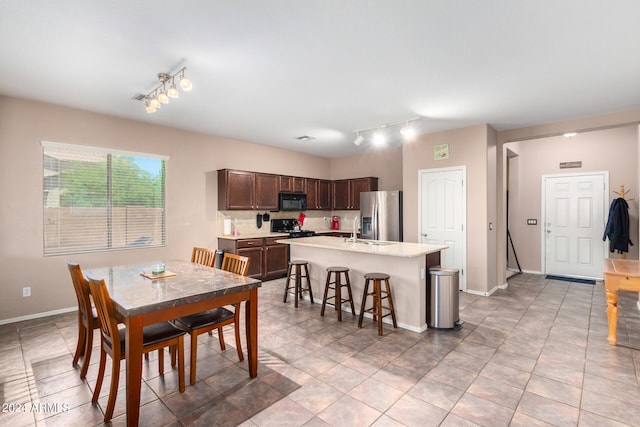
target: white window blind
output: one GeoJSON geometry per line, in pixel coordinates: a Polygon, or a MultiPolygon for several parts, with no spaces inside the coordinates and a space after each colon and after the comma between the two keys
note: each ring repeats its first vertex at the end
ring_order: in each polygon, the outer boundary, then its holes
{"type": "Polygon", "coordinates": [[[43,160],[44,256],[66,254],[164,246],[166,242],[165,191],[166,157],[65,144],[43,142],[43,160]]]}

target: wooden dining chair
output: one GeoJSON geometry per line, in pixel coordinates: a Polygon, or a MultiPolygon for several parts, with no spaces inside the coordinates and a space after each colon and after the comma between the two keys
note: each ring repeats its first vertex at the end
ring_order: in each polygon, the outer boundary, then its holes
{"type": "MultiPolygon", "coordinates": [[[[91,294],[94,301],[100,322],[101,337],[101,350],[99,368],[96,384],[91,402],[96,403],[99,397],[104,375],[107,354],[112,358],[112,364],[111,383],[108,401],[103,421],[108,422],[112,417],[117,395],[120,372],[120,361],[126,357],[125,340],[126,328],[118,328],[115,310],[104,280],[89,275],[88,280],[91,294]]],[[[163,347],[169,347],[176,348],[179,380],[179,390],[182,394],[185,390],[184,367],[184,343],[183,338],[186,332],[167,322],[163,322],[143,327],[143,353],[148,353],[158,349],[159,373],[164,374],[164,358],[163,347]]],[[[176,360],[172,357],[172,367],[174,367],[176,360]]]]}
{"type": "Polygon", "coordinates": [[[216,254],[214,250],[205,248],[194,247],[192,251],[191,262],[197,263],[203,265],[210,267],[214,267],[216,254]]]}
{"type": "Polygon", "coordinates": [[[81,270],[80,265],[67,260],[67,265],[71,276],[78,304],[78,338],[76,350],[72,362],[72,367],[78,363],[80,356],[83,356],[82,366],[80,372],[80,378],[85,378],[90,363],[90,359],[93,345],[93,330],[100,328],[97,314],[93,308],[90,296],[89,286],[81,270]]]}
{"type": "MultiPolygon", "coordinates": [[[[224,307],[220,307],[203,312],[179,318],[175,320],[176,325],[182,328],[191,335],[190,363],[190,385],[195,384],[196,378],[197,342],[197,336],[203,333],[212,331],[217,328],[220,347],[223,352],[226,348],[223,332],[222,328],[227,325],[234,324],[235,328],[236,347],[238,356],[240,361],[244,360],[241,343],[239,326],[240,314],[239,304],[235,304],[234,312],[224,307]]],[[[249,258],[226,253],[224,255],[221,269],[229,271],[233,273],[246,276],[248,271],[249,262],[249,258]]]]}

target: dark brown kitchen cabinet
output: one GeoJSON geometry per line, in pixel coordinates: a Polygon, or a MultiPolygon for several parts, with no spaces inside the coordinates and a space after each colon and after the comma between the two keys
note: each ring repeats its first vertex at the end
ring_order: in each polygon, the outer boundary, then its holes
{"type": "Polygon", "coordinates": [[[264,210],[278,210],[278,194],[279,176],[270,174],[255,173],[255,182],[254,191],[255,209],[264,210]]]}
{"type": "Polygon", "coordinates": [[[360,210],[360,192],[377,191],[378,187],[378,178],[372,177],[364,177],[366,178],[361,178],[338,180],[333,181],[332,200],[333,198],[332,208],[335,210],[360,210]]]}
{"type": "Polygon", "coordinates": [[[288,176],[280,176],[279,178],[280,180],[279,191],[284,192],[299,192],[304,193],[306,192],[305,183],[305,178],[300,177],[288,176]]]}
{"type": "Polygon", "coordinates": [[[307,178],[306,181],[307,207],[308,210],[331,210],[331,181],[318,179],[307,178]]]}
{"type": "Polygon", "coordinates": [[[222,210],[278,210],[278,198],[279,176],[277,175],[224,169],[218,171],[218,208],[222,210]]]}
{"type": "Polygon", "coordinates": [[[288,267],[289,251],[289,245],[276,243],[276,241],[285,238],[283,237],[278,237],[276,238],[265,238],[265,243],[263,255],[264,263],[264,275],[263,280],[270,280],[278,278],[286,277],[288,267]]]}
{"type": "Polygon", "coordinates": [[[285,277],[287,272],[288,262],[288,245],[280,244],[276,243],[276,240],[283,239],[287,237],[271,237],[267,238],[231,239],[223,238],[218,238],[218,249],[231,253],[248,257],[250,260],[248,276],[262,280],[268,280],[285,277]]]}

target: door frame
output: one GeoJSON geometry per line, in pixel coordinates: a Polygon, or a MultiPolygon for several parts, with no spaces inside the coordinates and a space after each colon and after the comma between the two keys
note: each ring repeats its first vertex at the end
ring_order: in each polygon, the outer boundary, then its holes
{"type": "MultiPolygon", "coordinates": [[[[546,214],[546,179],[551,178],[573,177],[582,176],[602,176],[604,181],[603,195],[604,199],[603,208],[603,217],[605,221],[608,217],[608,211],[610,203],[609,192],[609,171],[586,171],[584,172],[580,172],[561,174],[546,174],[541,176],[541,214],[540,235],[541,261],[542,273],[546,275],[546,236],[545,232],[546,214]]],[[[605,253],[605,258],[609,258],[609,253],[607,249],[607,241],[602,241],[604,255],[605,253]]]]}
{"type": "Polygon", "coordinates": [[[466,207],[467,203],[466,183],[467,179],[467,171],[466,165],[462,165],[458,166],[423,169],[418,170],[418,219],[417,242],[421,242],[422,218],[422,173],[430,173],[460,171],[462,174],[462,188],[461,193],[462,197],[461,204],[462,213],[461,217],[462,221],[462,237],[463,241],[462,248],[462,273],[459,279],[459,289],[466,292],[467,288],[467,215],[466,217],[467,211],[466,207]]]}

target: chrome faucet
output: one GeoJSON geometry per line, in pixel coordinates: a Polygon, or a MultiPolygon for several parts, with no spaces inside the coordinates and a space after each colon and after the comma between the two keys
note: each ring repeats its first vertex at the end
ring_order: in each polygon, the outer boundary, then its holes
{"type": "Polygon", "coordinates": [[[353,222],[353,243],[355,243],[357,242],[357,238],[356,225],[358,220],[358,216],[355,216],[353,222]]]}

